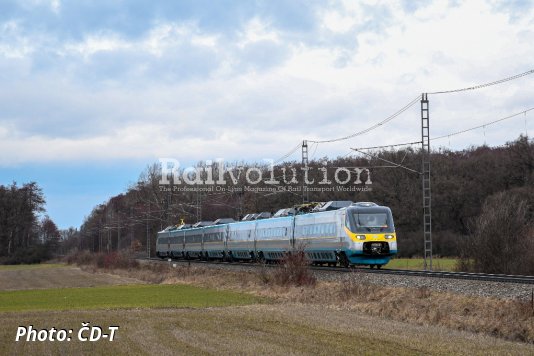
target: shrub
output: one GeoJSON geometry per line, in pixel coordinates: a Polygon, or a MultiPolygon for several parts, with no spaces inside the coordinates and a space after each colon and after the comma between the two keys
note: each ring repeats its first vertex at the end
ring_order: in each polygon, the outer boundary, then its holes
{"type": "Polygon", "coordinates": [[[30,246],[24,249],[21,248],[16,250],[16,251],[13,255],[8,257],[4,257],[0,262],[3,264],[13,265],[20,264],[36,264],[44,262],[48,260],[52,257],[50,246],[49,244],[39,244],[30,246]]]}
{"type": "Polygon", "coordinates": [[[90,252],[86,250],[75,250],[70,253],[64,257],[64,261],[69,264],[88,265],[94,264],[95,260],[96,254],[90,252]]]}
{"type": "Polygon", "coordinates": [[[88,251],[75,251],[67,256],[65,259],[67,263],[81,265],[92,265],[99,268],[110,269],[121,268],[126,269],[138,267],[139,263],[130,254],[123,252],[99,253],[92,253],[88,251]]]}
{"type": "Polygon", "coordinates": [[[285,286],[291,285],[302,286],[315,286],[316,282],[316,278],[311,271],[309,267],[309,262],[302,248],[299,248],[294,251],[286,254],[280,262],[279,266],[274,269],[273,274],[273,282],[278,285],[285,286]]]}

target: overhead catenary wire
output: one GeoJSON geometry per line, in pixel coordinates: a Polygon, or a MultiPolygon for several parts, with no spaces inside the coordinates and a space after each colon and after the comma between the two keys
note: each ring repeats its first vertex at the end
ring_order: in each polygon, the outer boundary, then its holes
{"type": "Polygon", "coordinates": [[[300,148],[302,147],[302,143],[298,142],[300,143],[296,146],[290,151],[283,156],[274,161],[273,160],[273,164],[279,163],[280,162],[291,156],[293,154],[300,148]]]}
{"type": "Polygon", "coordinates": [[[308,140],[309,143],[318,143],[316,144],[324,143],[328,143],[341,141],[345,140],[364,134],[377,128],[383,125],[392,120],[407,110],[412,106],[417,103],[420,99],[420,94],[418,96],[400,109],[398,111],[379,122],[363,130],[354,133],[350,135],[338,138],[326,140],[308,140]]]}
{"type": "Polygon", "coordinates": [[[534,73],[534,69],[526,72],[509,77],[501,79],[495,81],[474,86],[456,89],[439,91],[432,92],[428,92],[428,94],[443,94],[454,93],[458,92],[474,90],[483,88],[499,84],[517,79],[534,73]]]}
{"type": "Polygon", "coordinates": [[[404,146],[410,146],[416,144],[421,144],[421,141],[416,141],[412,142],[399,144],[387,145],[375,146],[369,147],[353,148],[351,149],[353,150],[370,150],[386,148],[404,146]]]}
{"type": "Polygon", "coordinates": [[[315,147],[314,146],[313,152],[310,157],[310,159],[314,159],[312,158],[314,157],[316,152],[319,145],[318,143],[314,143],[315,147]]]}
{"type": "MultiPolygon", "coordinates": [[[[418,102],[420,98],[419,94],[418,96],[396,112],[383,120],[365,129],[346,136],[333,139],[323,140],[308,140],[308,142],[316,145],[314,149],[314,155],[319,144],[337,142],[349,139],[369,132],[383,125],[392,120],[407,110],[418,102]]],[[[474,86],[450,90],[428,92],[428,94],[443,94],[459,92],[479,89],[511,81],[534,73],[534,69],[522,73],[490,82],[474,86]]],[[[288,157],[295,153],[303,144],[300,143],[288,153],[274,162],[275,164],[286,159],[288,157]]],[[[365,148],[360,149],[374,149],[392,147],[403,146],[409,144],[399,144],[397,145],[388,145],[365,148]]],[[[463,133],[462,131],[457,133],[451,134],[431,139],[432,140],[440,139],[440,138],[453,136],[457,134],[463,133]]],[[[508,118],[504,118],[495,122],[501,121],[508,118]]],[[[492,124],[493,122],[486,125],[482,125],[482,127],[492,124]]],[[[417,144],[421,142],[413,142],[417,144]]],[[[481,127],[471,128],[474,129],[481,127]]],[[[522,112],[526,114],[526,111],[522,112]]]]}
{"type": "MultiPolygon", "coordinates": [[[[414,100],[390,116],[368,128],[344,137],[328,140],[307,140],[316,146],[311,148],[313,149],[312,157],[314,156],[320,143],[336,142],[349,139],[364,134],[381,126],[392,120],[407,110],[418,102],[420,97],[418,95],[414,100]]],[[[450,145],[450,137],[462,134],[471,131],[482,128],[484,129],[484,138],[486,138],[486,127],[518,116],[524,113],[525,119],[525,132],[528,136],[526,114],[534,109],[534,107],[515,114],[492,121],[481,125],[430,139],[432,141],[445,138],[449,138],[449,147],[450,145]]],[[[382,158],[362,151],[363,150],[369,150],[413,145],[422,143],[420,141],[416,141],[407,143],[357,148],[353,148],[352,150],[368,156],[374,158],[378,159],[393,165],[396,168],[400,167],[416,173],[421,173],[402,165],[406,158],[408,152],[406,152],[400,163],[395,163],[382,158]]],[[[491,82],[471,87],[437,92],[430,92],[427,94],[441,94],[459,92],[478,89],[500,84],[520,78],[534,73],[534,69],[526,72],[506,78],[491,82]]],[[[286,159],[295,153],[303,146],[300,141],[292,150],[274,162],[277,163],[286,159]]],[[[146,213],[146,222],[148,223],[150,216],[150,221],[162,221],[165,219],[146,213]]],[[[116,226],[127,226],[118,223],[114,224],[106,224],[103,229],[112,229],[116,226]]],[[[136,223],[143,223],[145,220],[141,217],[142,220],[134,219],[126,217],[126,220],[130,219],[136,223]]],[[[223,204],[219,201],[215,200],[213,204],[223,204]]],[[[153,214],[163,210],[152,211],[153,214]]],[[[352,153],[349,152],[345,157],[352,153]]]]}
{"type": "Polygon", "coordinates": [[[430,141],[432,141],[449,137],[461,134],[478,129],[487,127],[488,126],[516,117],[522,114],[526,114],[528,112],[534,110],[534,107],[527,109],[517,113],[501,118],[484,124],[466,129],[452,133],[436,137],[430,139],[430,141]]]}
{"type": "MultiPolygon", "coordinates": [[[[422,174],[422,173],[418,171],[405,166],[401,164],[398,164],[394,162],[388,160],[376,155],[371,154],[367,152],[358,150],[353,148],[352,150],[353,150],[360,153],[370,157],[378,159],[390,164],[391,164],[396,168],[402,168],[409,171],[414,172],[412,173],[422,174]]],[[[404,157],[403,160],[404,162],[404,157]]]]}

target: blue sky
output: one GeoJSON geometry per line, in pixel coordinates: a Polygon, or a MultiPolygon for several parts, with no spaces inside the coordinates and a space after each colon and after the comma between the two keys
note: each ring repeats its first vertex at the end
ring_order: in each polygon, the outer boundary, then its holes
{"type": "MultiPolygon", "coordinates": [[[[45,189],[48,213],[62,228],[80,225],[93,206],[124,190],[129,183],[136,181],[142,169],[160,157],[173,157],[184,163],[216,158],[252,160],[281,157],[303,139],[319,140],[339,137],[369,126],[398,110],[421,92],[470,86],[534,69],[534,10],[532,1],[127,1],[1,0],[0,6],[0,183],[36,181],[45,189]]],[[[534,79],[529,76],[503,85],[469,93],[431,97],[431,135],[438,136],[493,120],[533,107],[534,79]]],[[[345,142],[312,147],[315,157],[346,155],[351,147],[417,141],[419,132],[419,113],[416,105],[384,128],[345,142]]],[[[501,144],[534,127],[534,118],[531,114],[485,129],[454,137],[434,144],[461,148],[486,142],[501,144]]]]}

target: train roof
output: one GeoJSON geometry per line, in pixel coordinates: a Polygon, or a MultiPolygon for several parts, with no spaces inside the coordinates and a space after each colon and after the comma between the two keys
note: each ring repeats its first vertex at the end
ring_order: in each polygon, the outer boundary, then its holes
{"type": "Polygon", "coordinates": [[[229,218],[220,218],[214,221],[201,221],[194,224],[183,224],[179,226],[170,226],[159,233],[183,230],[200,229],[206,227],[213,227],[232,224],[242,224],[253,223],[257,220],[270,220],[287,218],[298,215],[318,214],[340,210],[376,210],[389,209],[388,207],[379,205],[373,202],[332,201],[308,203],[290,208],[284,208],[279,210],[274,214],[267,212],[247,214],[239,221],[229,218]]]}

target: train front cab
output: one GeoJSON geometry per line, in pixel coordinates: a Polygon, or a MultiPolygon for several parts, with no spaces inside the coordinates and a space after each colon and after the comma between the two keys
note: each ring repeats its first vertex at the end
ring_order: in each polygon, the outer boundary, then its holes
{"type": "Polygon", "coordinates": [[[388,207],[378,206],[372,203],[356,205],[347,208],[346,213],[344,230],[348,241],[348,247],[344,252],[350,264],[357,265],[369,265],[371,268],[375,266],[379,268],[389,262],[392,257],[397,253],[397,242],[393,219],[391,211],[388,207]]]}

